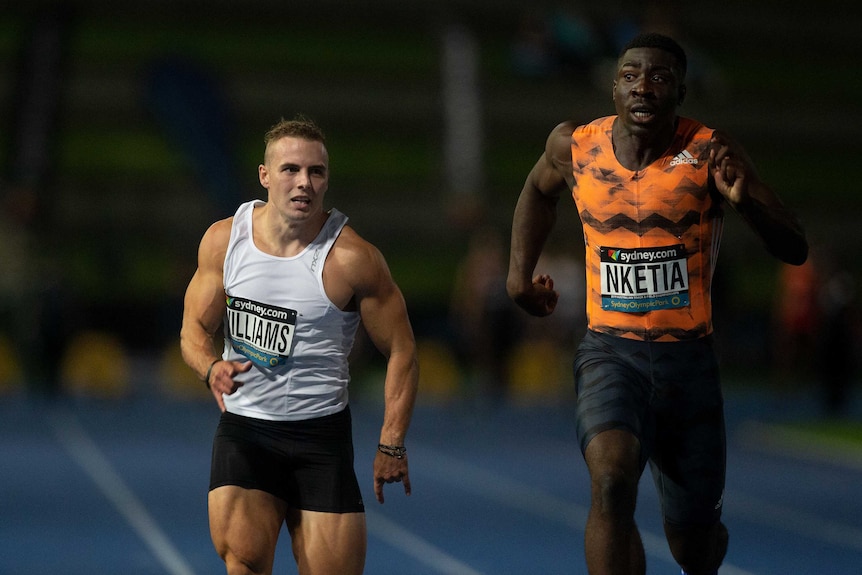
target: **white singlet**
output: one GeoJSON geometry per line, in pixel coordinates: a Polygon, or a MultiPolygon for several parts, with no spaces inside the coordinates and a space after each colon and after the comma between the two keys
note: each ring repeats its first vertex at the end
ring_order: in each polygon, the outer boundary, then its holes
{"type": "Polygon", "coordinates": [[[325,416],[341,411],[347,406],[349,375],[348,358],[360,320],[358,312],[344,312],[331,302],[324,290],[322,271],[328,254],[347,220],[346,216],[333,208],[316,239],[298,255],[291,257],[277,257],[263,252],[254,245],[252,231],[252,216],[255,206],[264,205],[263,201],[255,200],[241,205],[235,214],[224,264],[224,289],[227,296],[227,307],[224,323],[225,346],[222,358],[233,361],[251,360],[254,364],[248,372],[238,374],[235,379],[243,384],[234,394],[223,396],[227,412],[267,420],[301,420],[325,416]]]}

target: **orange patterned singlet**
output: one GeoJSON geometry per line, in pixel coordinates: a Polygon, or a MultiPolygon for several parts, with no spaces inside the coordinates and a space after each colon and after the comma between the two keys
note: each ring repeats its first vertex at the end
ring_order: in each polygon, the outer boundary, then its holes
{"type": "Polygon", "coordinates": [[[643,341],[675,341],[696,339],[712,332],[711,282],[720,242],[723,218],[720,197],[711,195],[708,185],[709,143],[713,130],[691,119],[679,118],[675,138],[665,154],[643,170],[632,171],[625,168],[616,160],[611,137],[614,115],[577,127],[572,136],[573,196],[583,225],[586,254],[588,328],[594,331],[643,341]]]}

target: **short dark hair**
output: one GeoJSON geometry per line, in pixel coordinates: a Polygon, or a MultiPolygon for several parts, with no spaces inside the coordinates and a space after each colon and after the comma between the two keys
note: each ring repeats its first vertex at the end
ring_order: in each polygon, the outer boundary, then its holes
{"type": "Polygon", "coordinates": [[[622,49],[619,55],[621,58],[629,49],[642,48],[654,48],[661,49],[671,54],[676,58],[680,73],[680,77],[684,79],[687,69],[687,57],[685,51],[674,39],[662,34],[651,32],[648,32],[639,34],[630,40],[622,49]]]}

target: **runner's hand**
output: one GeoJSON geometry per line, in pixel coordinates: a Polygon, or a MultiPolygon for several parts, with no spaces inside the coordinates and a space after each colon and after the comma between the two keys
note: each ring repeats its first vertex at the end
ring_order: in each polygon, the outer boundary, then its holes
{"type": "Polygon", "coordinates": [[[252,367],[252,361],[241,362],[221,360],[213,365],[210,375],[209,386],[222,413],[226,411],[223,395],[231,395],[243,384],[232,379],[239,373],[246,372],[252,367]]]}
{"type": "Polygon", "coordinates": [[[393,457],[382,453],[378,451],[374,461],[374,490],[376,499],[380,504],[384,503],[383,487],[385,483],[389,483],[398,482],[403,483],[405,494],[409,496],[411,493],[411,486],[408,469],[407,455],[405,454],[400,458],[393,457]]]}
{"type": "Polygon", "coordinates": [[[514,297],[515,302],[525,310],[532,315],[540,317],[547,316],[553,312],[557,304],[559,297],[559,293],[554,290],[554,283],[552,278],[546,274],[541,274],[534,277],[529,289],[525,292],[514,297]]]}

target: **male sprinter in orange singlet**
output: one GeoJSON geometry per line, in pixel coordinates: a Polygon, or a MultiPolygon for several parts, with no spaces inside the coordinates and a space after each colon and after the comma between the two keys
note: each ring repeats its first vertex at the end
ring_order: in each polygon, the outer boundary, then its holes
{"type": "Polygon", "coordinates": [[[563,192],[572,193],[583,225],[586,251],[588,331],[574,358],[578,436],[591,479],[591,507],[586,526],[586,562],[591,575],[645,574],[644,550],[634,519],[639,478],[649,462],[661,502],[666,536],[672,553],[685,575],[715,574],[727,551],[728,533],[720,520],[725,477],[725,436],[723,406],[716,358],[713,350],[710,286],[720,239],[724,205],[732,207],[758,234],[771,254],[790,264],[803,264],[809,248],[801,226],[770,188],[760,180],[746,152],[726,135],[676,113],[685,96],[686,55],[675,40],[658,34],[643,34],[633,39],[621,53],[613,86],[616,114],[581,126],[564,121],[550,133],[544,153],[529,173],[515,209],[507,289],[511,297],[529,313],[542,317],[554,311],[558,296],[551,277],[532,274],[556,218],[556,204],[563,192]]]}

